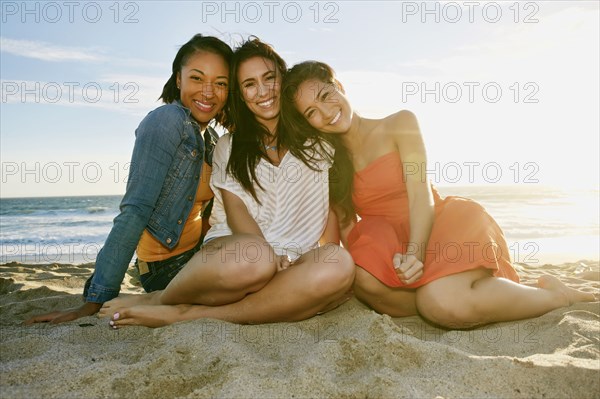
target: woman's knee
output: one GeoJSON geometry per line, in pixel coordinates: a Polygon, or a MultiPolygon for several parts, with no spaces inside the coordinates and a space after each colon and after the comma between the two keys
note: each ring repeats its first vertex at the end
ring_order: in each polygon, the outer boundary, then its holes
{"type": "Polygon", "coordinates": [[[334,244],[327,244],[317,251],[318,258],[316,264],[315,270],[312,277],[313,281],[311,285],[315,288],[315,292],[321,295],[330,295],[338,293],[344,293],[349,290],[352,285],[355,274],[355,267],[352,258],[348,252],[343,248],[334,244]]]}
{"type": "Polygon", "coordinates": [[[419,312],[423,317],[440,326],[452,329],[463,329],[472,327],[480,323],[476,304],[470,302],[467,296],[463,297],[454,293],[442,292],[434,287],[423,286],[417,292],[416,304],[419,312]]]}
{"type": "Polygon", "coordinates": [[[224,288],[234,290],[256,287],[262,287],[273,277],[276,272],[276,256],[270,245],[261,237],[252,235],[237,235],[234,240],[224,244],[220,250],[223,263],[219,270],[219,277],[224,288]]]}

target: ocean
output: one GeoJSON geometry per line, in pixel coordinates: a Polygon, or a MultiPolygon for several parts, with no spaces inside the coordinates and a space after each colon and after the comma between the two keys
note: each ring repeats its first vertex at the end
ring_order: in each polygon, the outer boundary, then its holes
{"type": "Polygon", "coordinates": [[[117,216],[119,204],[122,196],[100,196],[16,198],[0,199],[0,263],[15,261],[23,263],[85,263],[94,262],[97,254],[101,248],[112,226],[112,220],[117,216]]]}
{"type": "MultiPolygon", "coordinates": [[[[539,186],[516,185],[512,186],[443,186],[437,187],[442,196],[457,195],[473,199],[482,204],[501,226],[506,236],[513,261],[534,264],[574,262],[585,259],[598,261],[600,241],[599,218],[599,189],[583,190],[570,190],[539,186]]],[[[121,196],[83,196],[79,197],[13,198],[0,199],[0,264],[14,261],[24,263],[93,263],[112,226],[112,221],[117,214],[121,196]]]]}

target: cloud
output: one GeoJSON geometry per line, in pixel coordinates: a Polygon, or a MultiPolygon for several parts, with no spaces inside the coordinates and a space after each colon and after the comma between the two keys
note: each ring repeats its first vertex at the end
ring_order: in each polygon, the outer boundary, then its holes
{"type": "Polygon", "coordinates": [[[2,104],[34,104],[54,106],[67,106],[97,108],[138,116],[143,116],[150,110],[159,105],[158,97],[161,91],[163,82],[157,78],[139,75],[112,75],[103,77],[96,81],[83,84],[75,82],[58,82],[0,79],[0,96],[2,104]]]}
{"type": "Polygon", "coordinates": [[[18,39],[12,39],[4,37],[0,37],[0,47],[2,52],[8,53],[19,56],[53,62],[73,61],[86,62],[97,62],[104,61],[107,59],[96,52],[73,47],[58,46],[53,44],[41,41],[34,41],[18,39]]]}

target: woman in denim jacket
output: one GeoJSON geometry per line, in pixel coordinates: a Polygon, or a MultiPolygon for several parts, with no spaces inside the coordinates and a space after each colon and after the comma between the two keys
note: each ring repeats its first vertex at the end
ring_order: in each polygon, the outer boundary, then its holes
{"type": "Polygon", "coordinates": [[[147,292],[163,289],[200,247],[203,222],[202,214],[210,203],[212,192],[208,184],[211,171],[212,153],[218,136],[208,125],[213,119],[228,127],[224,109],[228,99],[229,65],[232,55],[232,49],[219,39],[198,34],[180,48],[173,62],[171,76],[165,85],[160,98],[166,104],[150,112],[143,120],[137,129],[126,192],[120,205],[120,213],[114,220],[113,227],[102,249],[97,256],[94,273],[86,283],[84,294],[85,303],[77,308],[49,313],[31,318],[25,323],[42,322],[60,323],[96,313],[104,303],[118,296],[123,279],[134,253],[137,249],[136,265],[139,269],[141,283],[147,292]]]}

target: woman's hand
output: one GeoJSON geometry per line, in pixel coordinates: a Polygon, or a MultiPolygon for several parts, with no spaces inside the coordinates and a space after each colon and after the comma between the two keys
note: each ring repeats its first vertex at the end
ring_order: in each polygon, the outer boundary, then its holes
{"type": "Polygon", "coordinates": [[[278,255],[280,256],[276,256],[277,270],[278,272],[284,270],[293,265],[289,256],[285,255],[278,255]]]}
{"type": "Polygon", "coordinates": [[[87,302],[79,307],[65,310],[52,312],[32,317],[24,322],[25,325],[30,325],[36,323],[48,322],[54,324],[75,320],[79,318],[92,315],[98,312],[102,305],[102,303],[97,303],[87,302]]]}
{"type": "Polygon", "coordinates": [[[398,253],[396,253],[393,258],[393,264],[397,274],[401,281],[406,284],[410,284],[418,280],[423,274],[423,264],[418,258],[413,255],[409,255],[398,253]]]}

